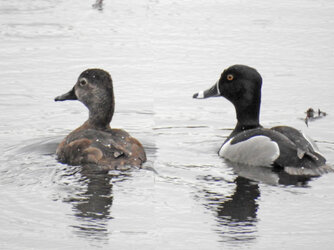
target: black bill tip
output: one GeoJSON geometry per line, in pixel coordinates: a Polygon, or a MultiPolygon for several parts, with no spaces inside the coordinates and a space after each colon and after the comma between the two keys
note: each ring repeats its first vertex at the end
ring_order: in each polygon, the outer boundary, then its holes
{"type": "Polygon", "coordinates": [[[55,97],[54,101],[58,101],[73,100],[77,100],[77,97],[75,93],[74,88],[73,89],[66,93],[62,95],[55,97]]]}

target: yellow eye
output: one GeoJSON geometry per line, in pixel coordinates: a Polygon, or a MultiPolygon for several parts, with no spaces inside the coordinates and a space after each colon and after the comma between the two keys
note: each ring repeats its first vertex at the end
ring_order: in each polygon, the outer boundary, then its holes
{"type": "Polygon", "coordinates": [[[234,77],[232,74],[228,74],[227,76],[227,80],[232,81],[234,77]]]}

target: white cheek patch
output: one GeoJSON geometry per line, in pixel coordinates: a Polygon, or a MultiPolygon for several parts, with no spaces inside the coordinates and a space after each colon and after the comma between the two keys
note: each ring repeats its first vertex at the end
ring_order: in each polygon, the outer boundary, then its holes
{"type": "Polygon", "coordinates": [[[203,99],[204,97],[204,91],[199,91],[198,94],[197,99],[203,99]]]}
{"type": "Polygon", "coordinates": [[[280,156],[280,151],[277,143],[273,141],[267,136],[259,135],[260,136],[255,136],[248,139],[235,144],[231,145],[232,138],[223,145],[219,151],[219,155],[224,158],[232,162],[250,165],[257,166],[266,166],[270,167],[270,165],[280,156]]]}

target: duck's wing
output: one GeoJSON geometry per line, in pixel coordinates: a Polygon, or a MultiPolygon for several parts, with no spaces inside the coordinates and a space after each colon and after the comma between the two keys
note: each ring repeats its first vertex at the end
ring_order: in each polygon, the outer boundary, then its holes
{"type": "Polygon", "coordinates": [[[321,158],[324,162],[326,161],[324,157],[320,152],[317,146],[313,140],[305,134],[298,130],[292,127],[286,126],[277,126],[272,128],[271,129],[271,130],[276,131],[284,135],[288,138],[296,145],[298,153],[297,155],[301,160],[305,155],[305,154],[316,159],[317,158],[321,158]]]}
{"type": "MultiPolygon", "coordinates": [[[[101,163],[106,165],[114,163],[120,165],[129,165],[138,166],[146,161],[146,156],[145,151],[143,147],[138,140],[132,137],[125,131],[121,129],[113,129],[106,131],[98,131],[99,133],[94,132],[92,136],[94,139],[90,147],[95,147],[102,151],[104,157],[101,163]]],[[[86,138],[89,137],[89,131],[86,131],[86,138]]]]}
{"type": "Polygon", "coordinates": [[[103,159],[107,157],[111,159],[115,159],[129,152],[122,148],[113,140],[111,136],[106,133],[99,131],[89,129],[85,130],[77,131],[68,135],[59,146],[56,153],[60,162],[72,165],[79,165],[88,163],[91,164],[97,164],[103,159]]]}
{"type": "Polygon", "coordinates": [[[275,131],[289,139],[294,145],[291,149],[287,148],[285,143],[279,143],[282,156],[275,162],[277,165],[284,166],[284,170],[290,174],[305,175],[313,175],[317,176],[327,172],[332,172],[333,170],[330,166],[326,165],[326,161],[325,157],[321,154],[318,148],[312,139],[298,130],[294,128],[286,126],[278,126],[273,128],[270,130],[275,131]]]}
{"type": "Polygon", "coordinates": [[[90,163],[95,164],[101,164],[105,165],[110,164],[114,165],[117,164],[126,165],[131,159],[133,154],[130,138],[126,132],[121,134],[124,136],[118,136],[108,132],[89,129],[85,129],[71,134],[65,138],[63,142],[58,146],[57,152],[58,160],[64,163],[75,165],[90,163]]]}
{"type": "Polygon", "coordinates": [[[119,145],[123,145],[124,148],[129,152],[131,157],[140,159],[142,163],[146,161],[146,154],[143,146],[137,139],[133,137],[123,129],[111,129],[110,132],[112,135],[114,139],[119,145]]]}

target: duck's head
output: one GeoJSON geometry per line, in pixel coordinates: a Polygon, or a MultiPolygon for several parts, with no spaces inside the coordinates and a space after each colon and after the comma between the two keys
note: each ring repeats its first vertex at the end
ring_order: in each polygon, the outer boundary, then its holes
{"type": "Polygon", "coordinates": [[[237,117],[239,122],[248,123],[247,120],[249,120],[253,124],[257,118],[258,121],[261,98],[261,93],[262,79],[260,74],[255,69],[245,65],[233,65],[223,71],[219,80],[210,88],[204,91],[201,91],[193,95],[193,98],[202,99],[212,97],[222,96],[229,100],[235,107],[237,113],[237,117]]]}
{"type": "Polygon", "coordinates": [[[88,69],[83,72],[79,76],[77,81],[73,88],[68,92],[55,98],[55,101],[78,100],[84,104],[89,110],[89,114],[90,120],[96,120],[96,122],[106,123],[110,123],[114,110],[114,99],[113,86],[112,79],[109,73],[101,69],[88,69]]]}
{"type": "Polygon", "coordinates": [[[249,101],[257,97],[260,97],[261,91],[262,79],[259,73],[255,69],[245,65],[233,65],[223,71],[219,80],[210,88],[204,91],[201,91],[193,95],[193,98],[200,99],[212,97],[223,96],[234,104],[236,104],[241,101],[249,101]]]}

